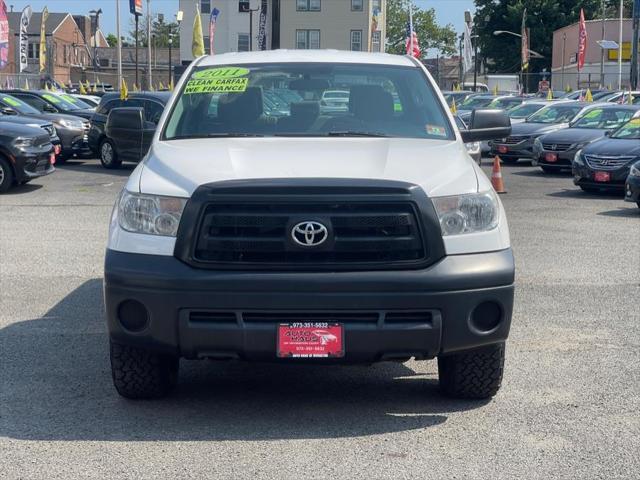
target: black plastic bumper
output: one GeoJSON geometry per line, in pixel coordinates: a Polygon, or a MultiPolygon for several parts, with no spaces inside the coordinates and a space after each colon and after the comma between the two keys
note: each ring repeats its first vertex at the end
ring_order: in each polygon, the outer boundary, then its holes
{"type": "Polygon", "coordinates": [[[574,185],[592,188],[596,188],[604,190],[616,190],[623,191],[625,184],[627,178],[630,170],[630,166],[626,166],[612,171],[607,171],[610,175],[610,182],[599,182],[595,180],[595,171],[584,165],[579,165],[574,163],[572,169],[574,185]]]}
{"type": "Polygon", "coordinates": [[[267,361],[276,360],[277,323],[296,313],[299,319],[325,314],[324,318],[344,323],[345,357],[339,361],[365,363],[398,358],[431,358],[441,353],[468,349],[506,340],[510,328],[514,290],[514,263],[512,253],[509,249],[492,253],[449,256],[425,270],[358,272],[298,272],[282,273],[215,271],[195,269],[172,257],[124,253],[107,250],[105,265],[105,302],[108,327],[111,339],[120,343],[139,345],[190,358],[212,357],[267,361]],[[120,304],[131,299],[141,302],[149,312],[149,323],[143,331],[133,333],[124,328],[119,317],[120,304]],[[488,329],[478,329],[472,313],[477,306],[488,301],[499,312],[495,325],[488,329]],[[401,315],[420,311],[420,315],[401,315]]]}
{"type": "Polygon", "coordinates": [[[634,202],[640,204],[640,177],[635,176],[633,177],[629,176],[626,182],[625,187],[625,200],[630,202],[634,202]]]}
{"type": "Polygon", "coordinates": [[[541,150],[543,151],[534,152],[534,156],[536,160],[534,166],[539,166],[548,168],[563,169],[571,169],[573,160],[577,151],[578,150],[570,150],[559,152],[541,150]],[[552,162],[547,160],[546,156],[548,153],[557,155],[556,161],[552,162]]]}

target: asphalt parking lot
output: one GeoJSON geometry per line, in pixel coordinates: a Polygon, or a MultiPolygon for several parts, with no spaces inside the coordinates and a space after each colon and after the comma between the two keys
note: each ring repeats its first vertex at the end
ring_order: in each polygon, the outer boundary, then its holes
{"type": "Polygon", "coordinates": [[[111,383],[101,292],[102,265],[108,221],[113,202],[132,168],[107,172],[95,161],[75,161],[59,168],[55,174],[14,190],[0,198],[0,477],[9,479],[128,478],[507,478],[638,478],[640,458],[640,209],[616,196],[587,195],[575,188],[567,175],[548,176],[526,164],[503,168],[508,194],[501,197],[508,212],[517,266],[516,302],[503,388],[491,402],[451,401],[438,395],[435,361],[334,368],[199,362],[182,362],[179,390],[167,400],[134,403],[118,397],[111,383]]]}

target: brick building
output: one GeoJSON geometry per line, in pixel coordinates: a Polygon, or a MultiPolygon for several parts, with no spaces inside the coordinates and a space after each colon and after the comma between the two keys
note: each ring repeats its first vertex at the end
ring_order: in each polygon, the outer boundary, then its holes
{"type": "MultiPolygon", "coordinates": [[[[84,70],[93,68],[94,42],[100,47],[108,46],[104,35],[98,30],[95,41],[92,36],[89,17],[79,16],[75,17],[67,13],[49,13],[45,26],[45,32],[47,47],[47,58],[46,71],[40,75],[39,69],[40,57],[39,59],[40,29],[42,16],[41,12],[34,12],[27,30],[28,40],[28,66],[24,74],[33,76],[53,78],[59,81],[68,82],[82,77],[84,70]]],[[[3,76],[12,75],[19,77],[19,28],[21,12],[7,12],[10,34],[9,63],[2,72],[3,76]]]]}

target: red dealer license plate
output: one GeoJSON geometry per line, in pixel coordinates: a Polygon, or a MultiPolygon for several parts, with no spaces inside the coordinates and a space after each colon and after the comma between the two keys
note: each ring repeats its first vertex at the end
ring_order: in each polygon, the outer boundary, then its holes
{"type": "Polygon", "coordinates": [[[546,153],[545,156],[545,160],[548,162],[553,163],[557,162],[558,158],[558,155],[555,153],[546,153]]]}
{"type": "Polygon", "coordinates": [[[608,172],[595,172],[594,175],[594,179],[596,182],[600,182],[605,183],[610,182],[611,178],[611,174],[608,172]]]}
{"type": "Polygon", "coordinates": [[[343,324],[322,322],[302,322],[300,323],[287,323],[278,325],[277,355],[281,358],[338,358],[344,356],[343,340],[344,334],[343,324]]]}
{"type": "Polygon", "coordinates": [[[503,145],[502,145],[498,147],[499,154],[500,153],[504,154],[508,152],[508,147],[503,145]]]}

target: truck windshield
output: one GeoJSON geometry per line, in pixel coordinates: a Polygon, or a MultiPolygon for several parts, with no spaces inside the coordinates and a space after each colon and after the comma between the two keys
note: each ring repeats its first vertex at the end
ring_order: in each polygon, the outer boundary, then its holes
{"type": "Polygon", "coordinates": [[[265,63],[236,66],[205,66],[194,69],[186,80],[170,113],[161,139],[166,140],[197,138],[241,136],[360,136],[442,139],[453,140],[455,136],[443,106],[421,70],[414,67],[360,64],[291,63],[273,64],[265,63]]]}
{"type": "Polygon", "coordinates": [[[532,123],[555,124],[568,123],[580,112],[582,108],[581,106],[567,105],[552,105],[544,108],[535,113],[528,118],[525,122],[532,123]]]}

